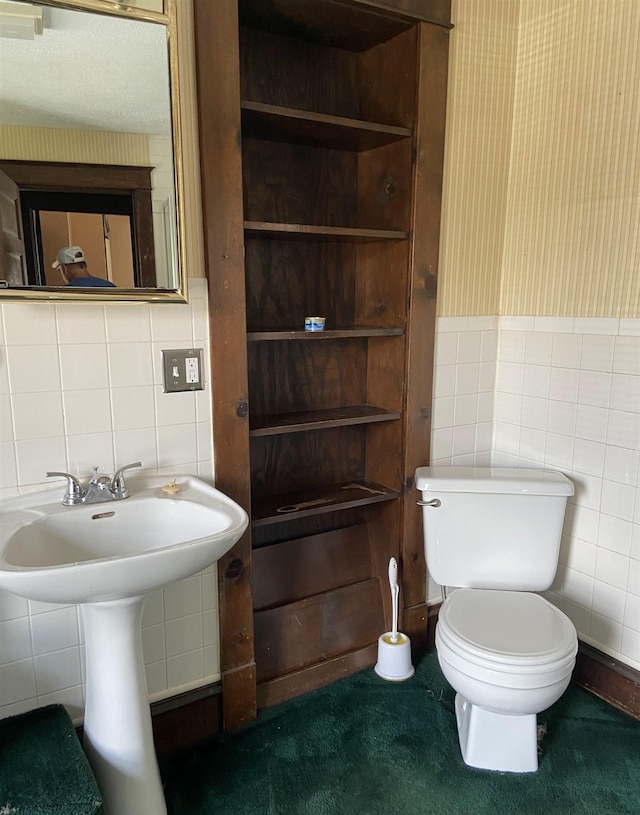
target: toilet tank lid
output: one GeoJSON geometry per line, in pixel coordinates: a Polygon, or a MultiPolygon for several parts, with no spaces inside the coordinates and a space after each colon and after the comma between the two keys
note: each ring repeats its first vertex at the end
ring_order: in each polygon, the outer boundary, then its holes
{"type": "Polygon", "coordinates": [[[570,496],[574,494],[574,485],[567,477],[558,471],[525,468],[467,467],[446,466],[418,467],[415,473],[417,490],[429,492],[455,492],[505,494],[523,494],[550,496],[570,496]]]}

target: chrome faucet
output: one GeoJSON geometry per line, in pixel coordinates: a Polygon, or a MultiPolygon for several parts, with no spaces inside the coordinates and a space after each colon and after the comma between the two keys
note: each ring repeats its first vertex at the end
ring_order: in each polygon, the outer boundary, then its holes
{"type": "Polygon", "coordinates": [[[64,506],[72,506],[81,504],[96,503],[125,499],[130,495],[124,479],[124,471],[142,466],[142,462],[137,462],[123,466],[118,469],[112,478],[104,473],[100,473],[98,467],[93,467],[93,475],[85,487],[76,476],[63,472],[47,472],[46,477],[63,477],[67,479],[66,490],[62,502],[64,506]]]}

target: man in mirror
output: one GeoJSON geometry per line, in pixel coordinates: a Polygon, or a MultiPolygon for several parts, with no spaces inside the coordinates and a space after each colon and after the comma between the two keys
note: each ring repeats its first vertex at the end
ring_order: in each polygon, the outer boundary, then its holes
{"type": "Polygon", "coordinates": [[[90,275],[84,255],[83,249],[78,245],[61,248],[59,251],[56,260],[52,265],[54,269],[59,269],[66,286],[75,287],[116,287],[111,281],[90,275]]]}

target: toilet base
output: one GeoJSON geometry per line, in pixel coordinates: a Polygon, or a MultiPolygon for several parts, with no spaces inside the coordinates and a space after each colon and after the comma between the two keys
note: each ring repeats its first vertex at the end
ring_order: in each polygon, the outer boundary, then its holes
{"type": "Polygon", "coordinates": [[[481,769],[518,773],[535,772],[538,768],[537,719],[536,714],[514,715],[507,715],[489,711],[474,705],[457,693],[455,699],[455,708],[462,758],[467,765],[481,769]]]}

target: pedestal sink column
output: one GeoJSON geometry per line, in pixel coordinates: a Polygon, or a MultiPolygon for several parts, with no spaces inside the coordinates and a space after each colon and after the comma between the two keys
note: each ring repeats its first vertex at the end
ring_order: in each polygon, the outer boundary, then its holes
{"type": "Polygon", "coordinates": [[[142,651],[141,628],[142,612],[146,596],[82,605],[86,644],[86,700],[84,730],[84,746],[104,800],[106,815],[166,815],[166,808],[154,746],[142,651]]]}

